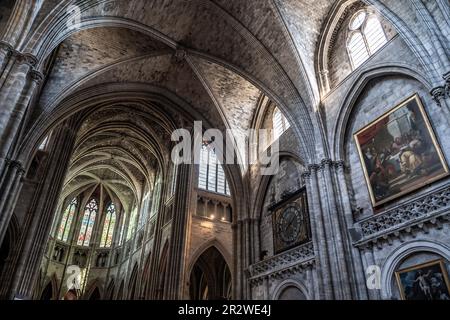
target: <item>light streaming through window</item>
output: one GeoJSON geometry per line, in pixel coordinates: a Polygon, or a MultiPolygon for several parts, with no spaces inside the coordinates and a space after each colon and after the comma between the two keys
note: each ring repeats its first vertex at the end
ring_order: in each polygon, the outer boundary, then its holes
{"type": "Polygon", "coordinates": [[[77,200],[78,199],[74,198],[67,207],[63,213],[63,216],[58,230],[57,239],[66,242],[68,241],[68,239],[72,223],[73,222],[76,211],[77,205],[77,200]]]}
{"type": "Polygon", "coordinates": [[[77,244],[81,246],[89,246],[95,222],[95,220],[99,210],[97,201],[95,199],[91,199],[86,206],[84,214],[82,219],[82,223],[78,239],[77,244]]]}
{"type": "Polygon", "coordinates": [[[347,45],[350,58],[354,69],[358,67],[368,59],[372,55],[376,53],[387,41],[387,37],[379,20],[375,14],[364,11],[356,13],[349,25],[349,32],[347,45]]]}
{"type": "Polygon", "coordinates": [[[274,140],[277,140],[286,130],[290,128],[290,124],[284,116],[282,112],[276,107],[273,114],[273,128],[274,140]]]}
{"type": "Polygon", "coordinates": [[[100,247],[104,248],[107,247],[111,247],[113,238],[114,230],[116,222],[116,211],[115,206],[112,202],[107,208],[102,235],[100,245],[100,247]]]}
{"type": "Polygon", "coordinates": [[[222,194],[230,196],[230,191],[228,183],[226,180],[225,174],[222,166],[219,162],[216,155],[215,151],[206,145],[203,145],[201,150],[200,159],[198,188],[204,190],[222,194]]]}

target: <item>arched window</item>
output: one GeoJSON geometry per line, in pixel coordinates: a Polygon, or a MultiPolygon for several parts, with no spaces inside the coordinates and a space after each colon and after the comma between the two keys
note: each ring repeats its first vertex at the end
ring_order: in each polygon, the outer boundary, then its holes
{"type": "Polygon", "coordinates": [[[347,46],[350,59],[352,63],[353,69],[355,69],[365,62],[369,57],[377,52],[387,41],[387,37],[377,16],[373,13],[363,10],[355,14],[350,22],[347,46]]]}
{"type": "Polygon", "coordinates": [[[273,122],[273,128],[274,140],[277,140],[286,130],[290,128],[290,124],[281,111],[276,107],[275,107],[272,120],[273,122]]]}
{"type": "Polygon", "coordinates": [[[51,134],[50,134],[46,136],[43,140],[39,146],[38,150],[43,151],[47,151],[47,150],[49,143],[51,134]]]}
{"type": "Polygon", "coordinates": [[[216,152],[205,144],[202,147],[200,157],[199,175],[198,188],[201,189],[217,193],[226,195],[230,195],[230,191],[228,183],[226,180],[225,174],[222,166],[217,159],[216,152]]]}
{"type": "Polygon", "coordinates": [[[57,239],[66,242],[68,241],[68,239],[72,223],[73,222],[76,211],[77,205],[78,203],[76,198],[74,198],[67,207],[63,213],[63,216],[61,221],[60,224],[57,235],[57,239]]]}
{"type": "Polygon", "coordinates": [[[115,205],[111,202],[107,209],[104,224],[101,240],[100,245],[100,247],[104,248],[107,247],[111,247],[116,221],[116,212],[115,205]]]}
{"type": "Polygon", "coordinates": [[[95,220],[99,210],[97,202],[95,199],[91,199],[86,206],[82,220],[82,222],[78,239],[77,244],[81,246],[89,246],[95,222],[95,220]]]}

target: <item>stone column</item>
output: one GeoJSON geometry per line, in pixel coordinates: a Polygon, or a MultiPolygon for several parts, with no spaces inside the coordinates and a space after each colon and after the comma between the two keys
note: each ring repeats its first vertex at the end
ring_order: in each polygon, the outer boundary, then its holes
{"type": "Polygon", "coordinates": [[[235,277],[233,285],[233,299],[245,299],[243,289],[245,285],[246,278],[244,272],[245,266],[243,263],[243,246],[244,244],[242,240],[242,221],[235,221],[232,226],[233,241],[233,245],[235,253],[236,253],[234,257],[233,262],[235,266],[235,277]]]}
{"type": "Polygon", "coordinates": [[[317,172],[318,166],[314,165],[310,165],[308,171],[303,174],[303,177],[306,183],[310,216],[312,239],[316,256],[317,280],[319,284],[319,289],[318,296],[322,299],[330,300],[334,298],[332,287],[332,279],[330,267],[330,262],[327,254],[328,248],[323,222],[322,213],[322,209],[318,187],[317,176],[317,172]]]}
{"type": "Polygon", "coordinates": [[[0,90],[0,173],[3,169],[5,160],[12,150],[11,149],[15,138],[18,134],[20,126],[23,121],[27,108],[35,92],[38,85],[43,78],[42,73],[33,70],[33,66],[37,63],[36,57],[15,52],[12,58],[13,64],[5,78],[5,82],[0,90]]]}
{"type": "Polygon", "coordinates": [[[349,236],[347,230],[354,225],[352,209],[350,203],[348,191],[346,182],[345,173],[345,165],[343,161],[338,161],[335,163],[337,170],[337,181],[339,185],[341,200],[343,206],[344,212],[344,235],[346,235],[345,240],[348,244],[351,255],[352,263],[352,268],[356,282],[355,285],[358,293],[359,299],[364,300],[368,299],[367,293],[361,254],[359,250],[351,244],[352,240],[349,236]]]}
{"type": "MultiPolygon", "coordinates": [[[[161,249],[161,229],[163,225],[164,221],[165,211],[165,203],[161,200],[166,198],[166,194],[167,188],[165,187],[168,183],[163,183],[161,188],[162,188],[160,196],[159,205],[157,209],[157,213],[153,245],[151,253],[151,260],[149,269],[150,269],[148,281],[147,292],[145,293],[145,297],[151,299],[156,299],[158,295],[157,291],[159,288],[157,287],[160,275],[158,271],[159,267],[161,249]]],[[[154,201],[158,201],[156,198],[154,201]]]]}
{"type": "Polygon", "coordinates": [[[25,172],[24,168],[20,162],[13,160],[6,159],[4,171],[0,181],[0,243],[2,243],[8,227],[13,211],[16,202],[19,196],[23,183],[22,178],[25,172]]]}
{"type": "MultiPolygon", "coordinates": [[[[4,41],[0,41],[0,79],[2,79],[3,79],[3,77],[4,71],[8,63],[10,58],[13,51],[13,50],[12,46],[8,43],[4,41]]],[[[4,82],[0,80],[0,88],[2,87],[2,83],[4,82]]]]}
{"type": "Polygon", "coordinates": [[[55,130],[50,148],[49,156],[46,165],[44,178],[35,193],[32,206],[27,216],[25,227],[20,243],[20,255],[15,270],[12,287],[10,294],[10,298],[17,296],[27,299],[32,297],[33,290],[40,267],[41,260],[47,243],[52,222],[56,213],[55,212],[69,163],[76,137],[77,122],[75,118],[66,121],[55,130]]]}
{"type": "Polygon", "coordinates": [[[180,164],[178,169],[177,188],[174,200],[173,208],[170,243],[169,247],[168,266],[166,276],[167,282],[167,286],[165,287],[164,298],[170,300],[178,300],[182,298],[184,284],[186,249],[189,223],[191,191],[192,166],[187,164],[180,164]]]}

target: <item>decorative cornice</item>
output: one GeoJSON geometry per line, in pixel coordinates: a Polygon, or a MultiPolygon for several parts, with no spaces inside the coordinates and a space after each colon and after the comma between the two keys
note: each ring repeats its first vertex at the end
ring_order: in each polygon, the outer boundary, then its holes
{"type": "Polygon", "coordinates": [[[249,280],[251,284],[257,284],[267,277],[283,277],[283,276],[301,272],[305,268],[309,267],[315,262],[315,257],[314,248],[312,242],[310,242],[303,245],[287,251],[270,258],[257,263],[250,266],[248,269],[250,276],[249,280]]]}
{"type": "Polygon", "coordinates": [[[354,244],[360,246],[364,245],[370,242],[375,243],[382,241],[390,241],[394,238],[401,238],[402,233],[410,233],[418,229],[427,230],[427,225],[439,225],[450,219],[450,184],[438,190],[390,210],[382,214],[376,215],[358,223],[362,233],[362,239],[354,244]]]}

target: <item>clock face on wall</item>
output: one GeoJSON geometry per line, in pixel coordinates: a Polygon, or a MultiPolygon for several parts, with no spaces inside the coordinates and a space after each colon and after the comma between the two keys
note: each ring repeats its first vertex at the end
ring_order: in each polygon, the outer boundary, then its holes
{"type": "Polygon", "coordinates": [[[301,231],[303,221],[301,212],[294,206],[290,206],[285,209],[281,213],[278,218],[277,225],[277,232],[283,242],[287,244],[292,244],[297,239],[299,234],[301,231]]]}
{"type": "Polygon", "coordinates": [[[307,205],[306,192],[302,192],[295,197],[282,202],[276,205],[272,208],[273,220],[274,250],[276,254],[296,246],[310,241],[310,234],[309,221],[307,209],[307,205]]]}

